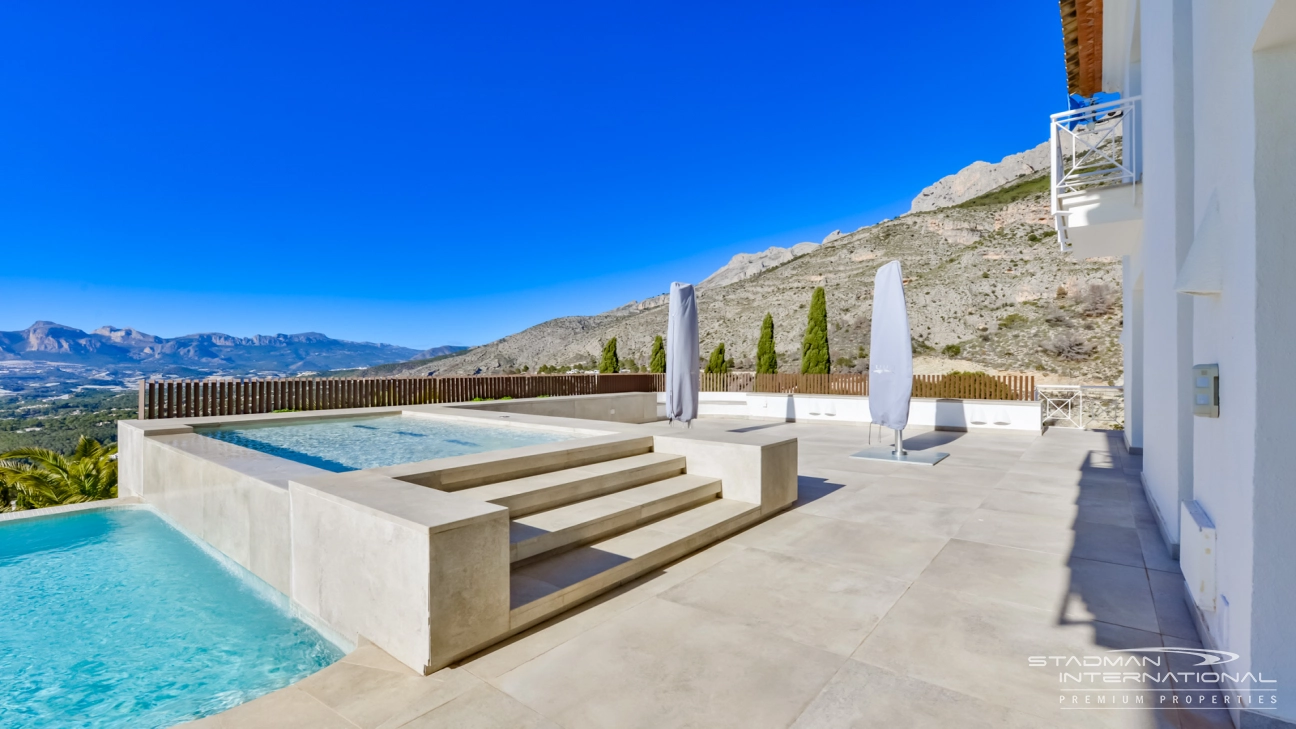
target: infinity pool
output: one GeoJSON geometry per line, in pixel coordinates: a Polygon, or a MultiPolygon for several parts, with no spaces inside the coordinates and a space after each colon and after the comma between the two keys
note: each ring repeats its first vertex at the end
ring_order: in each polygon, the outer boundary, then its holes
{"type": "Polygon", "coordinates": [[[147,508],[96,511],[0,524],[0,727],[163,727],[213,714],[290,684],[338,660],[343,652],[269,598],[269,589],[235,567],[227,567],[147,508]]]}
{"type": "Polygon", "coordinates": [[[335,472],[358,470],[566,440],[579,436],[562,432],[513,427],[483,425],[415,416],[396,415],[238,428],[223,428],[197,431],[203,435],[335,472]]]}

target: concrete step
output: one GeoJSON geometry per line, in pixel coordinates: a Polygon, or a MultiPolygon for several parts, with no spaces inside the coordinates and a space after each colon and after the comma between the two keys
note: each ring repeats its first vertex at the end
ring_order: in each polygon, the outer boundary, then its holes
{"type": "Polygon", "coordinates": [[[678,511],[696,506],[719,497],[721,490],[721,480],[697,475],[683,474],[552,509],[513,519],[510,526],[510,559],[515,563],[559,550],[595,541],[649,522],[678,511]]]}
{"type": "Polygon", "coordinates": [[[760,519],[760,505],[720,498],[618,535],[516,567],[511,572],[510,631],[522,630],[730,535],[760,519]]]}
{"type": "Polygon", "coordinates": [[[509,507],[512,519],[678,475],[685,471],[685,460],[682,456],[654,453],[637,455],[524,477],[461,490],[457,494],[499,505],[509,507]]]}

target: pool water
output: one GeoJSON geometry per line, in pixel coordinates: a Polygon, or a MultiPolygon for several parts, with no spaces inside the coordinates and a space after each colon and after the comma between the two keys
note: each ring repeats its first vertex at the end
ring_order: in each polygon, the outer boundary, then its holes
{"type": "Polygon", "coordinates": [[[163,727],[213,714],[290,684],[340,659],[342,651],[270,599],[269,588],[235,567],[224,565],[148,508],[104,510],[0,524],[0,727],[163,727]]]}
{"type": "Polygon", "coordinates": [[[358,470],[567,440],[577,436],[562,432],[501,426],[482,425],[415,416],[396,415],[240,428],[225,428],[197,431],[206,436],[335,472],[358,470]]]}

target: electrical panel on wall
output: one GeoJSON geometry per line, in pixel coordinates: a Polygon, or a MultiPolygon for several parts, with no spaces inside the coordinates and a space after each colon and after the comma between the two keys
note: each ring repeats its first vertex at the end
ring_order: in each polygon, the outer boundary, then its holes
{"type": "Polygon", "coordinates": [[[1219,366],[1212,364],[1193,366],[1193,415],[1214,418],[1219,418],[1219,366]]]}

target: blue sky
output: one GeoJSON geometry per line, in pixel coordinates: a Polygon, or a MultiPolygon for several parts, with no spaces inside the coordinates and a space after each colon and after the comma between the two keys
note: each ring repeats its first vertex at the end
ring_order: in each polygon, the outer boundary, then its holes
{"type": "Polygon", "coordinates": [[[207,330],[242,335],[305,331],[416,347],[482,343],[555,316],[593,313],[665,291],[672,280],[699,281],[736,253],[815,239],[902,213],[921,188],[977,159],[996,160],[1045,140],[1048,114],[1067,106],[1056,2],[1031,1],[894,3],[324,2],[53,2],[0,3],[0,141],[0,329],[20,329],[41,318],[80,327],[131,326],[166,337],[207,330]]]}

